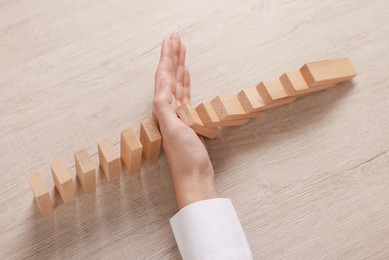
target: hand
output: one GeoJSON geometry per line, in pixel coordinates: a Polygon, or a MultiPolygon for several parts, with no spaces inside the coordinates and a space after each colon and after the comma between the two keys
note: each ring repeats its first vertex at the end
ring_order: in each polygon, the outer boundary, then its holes
{"type": "Polygon", "coordinates": [[[162,44],[161,56],[155,77],[155,94],[153,115],[157,119],[163,139],[163,147],[170,166],[176,197],[178,208],[180,209],[189,204],[197,201],[216,197],[216,193],[214,183],[214,171],[207,151],[204,145],[195,132],[178,118],[175,111],[177,107],[183,103],[190,103],[190,77],[188,69],[185,65],[186,49],[182,43],[180,37],[176,34],[172,34],[169,39],[165,39],[162,44]]]}

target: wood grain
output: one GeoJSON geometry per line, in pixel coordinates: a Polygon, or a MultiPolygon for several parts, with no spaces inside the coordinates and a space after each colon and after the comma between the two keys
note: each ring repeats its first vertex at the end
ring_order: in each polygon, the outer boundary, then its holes
{"type": "Polygon", "coordinates": [[[76,258],[99,259],[180,259],[168,221],[177,210],[167,161],[163,153],[158,163],[143,164],[140,174],[124,175],[109,184],[100,169],[97,173],[97,189],[93,192],[84,194],[77,180],[77,199],[70,203],[63,203],[56,191],[56,208],[50,217],[41,216],[26,178],[28,172],[39,170],[51,188],[50,163],[54,158],[63,158],[75,177],[73,152],[84,147],[90,152],[94,165],[98,165],[96,142],[106,137],[113,140],[117,150],[121,131],[126,128],[139,129],[139,122],[151,114],[154,75],[162,39],[174,31],[180,32],[187,47],[187,59],[192,81],[192,103],[196,104],[219,95],[234,95],[243,89],[299,68],[307,62],[348,56],[359,75],[350,83],[343,83],[333,88],[308,95],[286,105],[272,109],[243,126],[224,129],[219,137],[206,142],[215,169],[217,190],[220,196],[231,198],[243,225],[255,259],[389,259],[389,119],[389,75],[388,71],[389,7],[386,0],[324,1],[276,1],[260,0],[170,1],[168,5],[162,1],[91,1],[6,0],[0,2],[0,157],[1,180],[0,259],[69,259],[76,258]]]}

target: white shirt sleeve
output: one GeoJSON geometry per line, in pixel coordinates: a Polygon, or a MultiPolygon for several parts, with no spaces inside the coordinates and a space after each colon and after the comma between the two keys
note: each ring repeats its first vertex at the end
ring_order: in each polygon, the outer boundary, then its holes
{"type": "Polygon", "coordinates": [[[196,202],[186,206],[182,209],[170,219],[171,226],[180,252],[184,260],[201,259],[211,259],[220,260],[237,259],[241,260],[252,259],[250,248],[239,220],[234,208],[230,200],[223,198],[216,198],[196,202]]]}

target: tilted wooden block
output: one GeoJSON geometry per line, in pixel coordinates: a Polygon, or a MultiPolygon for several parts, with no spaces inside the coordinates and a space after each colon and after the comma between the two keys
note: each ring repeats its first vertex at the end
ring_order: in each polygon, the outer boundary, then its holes
{"type": "Polygon", "coordinates": [[[182,121],[187,125],[193,129],[196,133],[209,138],[213,138],[219,135],[221,133],[220,132],[219,128],[211,128],[205,127],[195,109],[188,104],[184,103],[176,109],[176,112],[182,121]]]}
{"type": "Polygon", "coordinates": [[[336,85],[335,83],[329,84],[320,85],[312,87],[309,87],[300,71],[292,71],[294,72],[290,72],[283,74],[280,78],[280,80],[284,87],[284,88],[288,95],[297,97],[306,95],[310,93],[319,91],[334,87],[336,85]]]}
{"type": "Polygon", "coordinates": [[[309,87],[313,87],[323,85],[335,84],[341,82],[350,80],[356,76],[356,72],[348,58],[343,58],[339,59],[327,60],[321,61],[308,63],[304,65],[299,69],[302,74],[309,87]]]}
{"type": "Polygon", "coordinates": [[[288,95],[283,86],[280,80],[278,78],[276,79],[272,79],[264,81],[257,85],[257,89],[262,99],[265,104],[272,104],[273,106],[277,106],[285,104],[291,102],[295,100],[295,97],[292,97],[288,95]]]}
{"type": "Polygon", "coordinates": [[[142,160],[142,149],[143,147],[137,136],[132,128],[127,128],[121,132],[120,154],[128,173],[133,173],[140,172],[142,160]]]}
{"type": "Polygon", "coordinates": [[[69,170],[61,159],[55,159],[51,165],[51,170],[54,182],[57,189],[62,198],[65,203],[73,201],[75,198],[75,188],[73,180],[71,174],[69,170]]]}
{"type": "Polygon", "coordinates": [[[242,119],[243,116],[247,115],[247,113],[244,109],[237,96],[230,95],[226,96],[218,96],[211,100],[211,104],[220,120],[229,120],[242,119]]]}
{"type": "Polygon", "coordinates": [[[143,154],[146,161],[151,163],[156,161],[159,159],[162,140],[162,137],[159,131],[156,123],[153,118],[154,117],[149,117],[141,121],[140,128],[140,141],[143,147],[143,154]]]}
{"type": "Polygon", "coordinates": [[[306,82],[302,74],[299,70],[295,71],[289,72],[283,74],[280,78],[280,82],[281,82],[288,96],[299,96],[307,94],[313,91],[313,88],[310,88],[306,82]]]}
{"type": "Polygon", "coordinates": [[[247,113],[239,100],[238,96],[234,95],[227,95],[225,96],[218,96],[211,100],[211,103],[216,113],[221,121],[240,120],[245,120],[255,118],[262,114],[262,112],[247,113]]]}
{"type": "Polygon", "coordinates": [[[87,150],[88,149],[83,149],[79,150],[74,153],[76,173],[79,180],[83,189],[85,192],[89,192],[95,190],[96,186],[96,170],[94,165],[87,150]]]}
{"type": "Polygon", "coordinates": [[[239,92],[237,96],[243,107],[247,113],[251,113],[255,112],[262,111],[269,108],[269,106],[265,104],[256,87],[252,87],[250,88],[246,88],[239,92]]]}
{"type": "Polygon", "coordinates": [[[251,87],[242,90],[237,95],[240,101],[246,112],[250,113],[254,113],[267,110],[280,105],[288,103],[294,100],[285,99],[281,101],[265,104],[257,88],[258,87],[251,87]]]}
{"type": "Polygon", "coordinates": [[[43,216],[44,215],[48,215],[52,213],[53,211],[53,202],[50,196],[50,193],[48,188],[45,184],[42,175],[38,172],[31,172],[28,177],[29,183],[34,194],[35,199],[40,210],[43,216]]]}
{"type": "Polygon", "coordinates": [[[327,85],[322,85],[310,88],[312,89],[311,92],[315,92],[325,90],[333,87],[337,85],[335,84],[325,84],[327,85]]]}
{"type": "Polygon", "coordinates": [[[115,151],[114,146],[111,140],[108,139],[104,139],[98,143],[98,149],[99,159],[100,165],[104,172],[108,181],[111,181],[116,179],[120,177],[120,157],[119,153],[115,151]]]}
{"type": "Polygon", "coordinates": [[[198,105],[197,105],[195,109],[203,124],[207,127],[218,127],[220,123],[220,120],[212,106],[209,102],[203,102],[198,105]]]}
{"type": "Polygon", "coordinates": [[[251,120],[249,119],[234,120],[226,121],[227,120],[221,121],[219,118],[210,102],[201,102],[195,109],[205,127],[220,127],[235,126],[239,126],[245,124],[251,120]]]}

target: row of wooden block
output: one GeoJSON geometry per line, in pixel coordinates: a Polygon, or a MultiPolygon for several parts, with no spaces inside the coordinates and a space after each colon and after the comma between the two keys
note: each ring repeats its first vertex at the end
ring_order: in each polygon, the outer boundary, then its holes
{"type": "Polygon", "coordinates": [[[237,95],[230,95],[218,96],[208,102],[203,102],[193,107],[188,104],[184,104],[177,108],[177,113],[183,122],[192,128],[197,133],[209,138],[213,138],[219,135],[220,131],[219,127],[234,126],[242,125],[259,116],[266,110],[278,106],[294,101],[298,97],[333,87],[338,83],[350,80],[357,75],[349,59],[345,58],[337,59],[308,63],[304,65],[298,70],[285,73],[279,78],[263,81],[256,86],[241,90],[237,95]]]}
{"type": "MultiPolygon", "coordinates": [[[[216,97],[209,102],[203,102],[195,107],[185,104],[177,108],[177,114],[183,122],[192,128],[196,133],[209,138],[213,138],[219,135],[220,131],[219,127],[243,125],[250,120],[259,116],[268,109],[291,102],[300,96],[332,87],[338,83],[352,79],[357,74],[347,58],[308,63],[303,66],[298,70],[286,73],[276,79],[264,81],[254,87],[244,89],[236,95],[220,96],[216,97]]],[[[120,147],[120,153],[115,151],[113,143],[109,139],[105,139],[98,143],[98,152],[100,165],[109,181],[116,179],[120,176],[121,168],[120,157],[128,172],[132,173],[140,171],[143,156],[147,162],[153,162],[159,159],[162,138],[158,128],[151,116],[141,122],[139,139],[131,128],[123,130],[121,134],[120,147]]],[[[74,183],[71,173],[62,160],[58,159],[51,164],[51,170],[55,186],[65,203],[75,200],[75,190],[74,183]]],[[[77,175],[84,190],[91,191],[96,188],[96,171],[86,148],[75,152],[75,166],[77,175]]],[[[43,180],[42,175],[38,172],[34,172],[29,175],[29,181],[42,214],[51,214],[54,204],[50,196],[49,191],[43,180]]]]}
{"type": "MultiPolygon", "coordinates": [[[[141,121],[139,139],[133,129],[127,128],[121,132],[120,149],[120,153],[115,149],[112,141],[108,139],[104,139],[97,144],[98,149],[99,163],[109,182],[119,178],[121,171],[121,159],[129,173],[135,173],[140,171],[143,156],[146,162],[154,162],[159,159],[162,137],[155,122],[151,116],[141,121]]],[[[73,201],[76,195],[76,191],[71,172],[62,159],[55,159],[51,165],[51,169],[53,180],[55,187],[65,203],[73,201]]],[[[74,152],[76,174],[84,191],[89,192],[95,190],[96,186],[96,169],[86,148],[74,152]]],[[[29,182],[40,210],[43,215],[48,215],[52,213],[54,208],[54,203],[50,195],[50,191],[47,185],[46,185],[40,172],[36,171],[29,174],[29,182]]]]}

